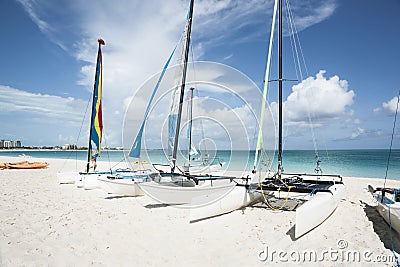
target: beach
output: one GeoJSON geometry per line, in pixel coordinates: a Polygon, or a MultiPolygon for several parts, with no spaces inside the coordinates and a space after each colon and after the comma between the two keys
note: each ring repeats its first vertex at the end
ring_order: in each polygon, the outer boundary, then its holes
{"type": "MultiPolygon", "coordinates": [[[[295,221],[295,211],[275,211],[259,206],[249,207],[221,216],[189,224],[189,210],[168,206],[158,203],[147,196],[137,197],[121,197],[110,195],[100,190],[87,190],[79,189],[73,184],[59,184],[55,173],[62,171],[75,171],[76,160],[32,158],[28,161],[45,161],[49,163],[49,168],[37,170],[0,170],[0,266],[265,266],[273,264],[291,266],[297,265],[318,266],[338,266],[344,264],[351,266],[393,266],[393,259],[389,231],[389,227],[375,210],[375,203],[367,188],[370,183],[375,187],[383,187],[383,180],[376,179],[343,177],[347,192],[334,213],[321,225],[298,239],[294,239],[293,228],[295,221]]],[[[22,159],[0,156],[0,162],[14,162],[22,159]]],[[[400,187],[400,181],[388,180],[387,187],[400,187]]],[[[400,249],[398,236],[392,236],[396,250],[400,249]]],[[[77,164],[82,171],[85,164],[82,160],[77,164]]]]}

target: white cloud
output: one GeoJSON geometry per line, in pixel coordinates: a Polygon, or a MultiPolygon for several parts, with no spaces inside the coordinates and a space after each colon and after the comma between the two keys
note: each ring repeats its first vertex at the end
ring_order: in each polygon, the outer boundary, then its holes
{"type": "MultiPolygon", "coordinates": [[[[213,140],[218,146],[222,145],[225,149],[232,145],[236,148],[246,149],[255,147],[254,138],[256,137],[258,124],[257,120],[259,116],[261,100],[261,92],[251,80],[237,70],[225,65],[207,62],[196,62],[195,66],[196,72],[196,81],[193,102],[194,102],[193,113],[194,118],[205,118],[204,129],[205,137],[213,140]]],[[[145,140],[155,142],[158,146],[166,139],[167,121],[170,104],[171,90],[174,84],[172,79],[176,70],[172,68],[167,71],[159,89],[156,94],[151,107],[151,112],[145,128],[145,140]]],[[[125,120],[124,131],[124,144],[127,148],[132,145],[133,139],[136,135],[143,118],[143,114],[158,76],[157,75],[145,82],[133,98],[125,99],[128,106],[128,115],[125,120]]],[[[273,126],[272,116],[265,115],[265,128],[267,133],[264,137],[265,145],[274,144],[274,137],[270,130],[273,126]]],[[[193,74],[189,68],[188,83],[192,86],[193,74]]],[[[183,108],[182,126],[186,120],[186,103],[183,108]]]]}
{"type": "Polygon", "coordinates": [[[364,134],[365,134],[365,129],[359,127],[354,131],[353,131],[351,135],[351,139],[355,139],[358,138],[364,134]]]}
{"type": "Polygon", "coordinates": [[[303,30],[313,25],[321,22],[332,16],[337,7],[336,1],[329,0],[327,1],[322,1],[318,2],[312,1],[300,1],[299,3],[295,3],[291,4],[291,8],[293,12],[295,17],[295,21],[298,32],[299,31],[303,30]]]}
{"type": "Polygon", "coordinates": [[[396,96],[394,97],[390,100],[386,102],[382,103],[382,105],[383,109],[384,109],[394,114],[396,111],[398,103],[398,97],[396,96]]]}
{"type": "Polygon", "coordinates": [[[0,104],[1,102],[0,114],[11,113],[24,113],[33,118],[37,117],[46,120],[56,121],[60,123],[75,124],[82,121],[82,117],[85,110],[86,104],[83,100],[75,99],[71,97],[64,98],[62,97],[51,95],[35,94],[17,89],[7,86],[0,86],[0,104]]]}
{"type": "MultiPolygon", "coordinates": [[[[354,113],[348,109],[353,103],[353,99],[355,95],[354,91],[348,89],[348,84],[346,80],[340,80],[338,76],[334,76],[328,79],[324,77],[325,71],[321,70],[315,77],[310,77],[304,80],[300,83],[292,87],[292,91],[283,105],[285,121],[288,125],[307,126],[310,122],[309,116],[311,116],[314,126],[322,125],[322,123],[328,120],[333,120],[345,116],[350,116],[354,113]]],[[[277,107],[277,103],[270,104],[276,113],[277,107]]]]}
{"type": "Polygon", "coordinates": [[[87,102],[80,99],[75,99],[71,97],[63,97],[46,94],[33,93],[17,89],[7,86],[0,85],[0,115],[2,123],[2,129],[3,135],[13,139],[23,140],[24,145],[62,145],[66,143],[77,143],[80,145],[85,145],[88,137],[84,133],[89,128],[90,116],[90,109],[87,102]]]}
{"type": "MultiPolygon", "coordinates": [[[[85,62],[77,79],[77,83],[86,87],[88,91],[92,91],[97,47],[97,38],[102,37],[107,44],[103,48],[103,100],[104,120],[108,122],[105,126],[110,132],[109,145],[120,145],[121,137],[120,131],[127,100],[140,86],[146,78],[160,71],[171,51],[179,39],[184,27],[184,23],[188,1],[136,1],[124,0],[116,2],[104,0],[94,1],[73,1],[63,0],[54,2],[41,0],[18,0],[33,21],[50,40],[72,55],[78,60],[85,62]]],[[[195,3],[192,36],[195,60],[203,56],[210,47],[225,44],[228,40],[238,42],[254,40],[254,36],[265,36],[266,32],[261,32],[255,25],[269,25],[273,2],[272,0],[231,1],[202,0],[195,3]],[[244,29],[248,32],[242,40],[236,39],[237,33],[242,33],[244,29]]],[[[313,0],[298,7],[292,6],[294,14],[298,21],[298,30],[304,29],[329,17],[335,8],[334,2],[321,3],[313,0]]],[[[232,87],[240,87],[240,81],[232,81],[232,87]]],[[[35,109],[39,112],[39,106],[35,109]]]]}

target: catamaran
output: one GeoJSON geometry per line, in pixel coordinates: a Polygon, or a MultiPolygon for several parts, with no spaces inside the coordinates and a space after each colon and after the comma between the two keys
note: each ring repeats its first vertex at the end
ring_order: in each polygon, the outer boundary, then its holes
{"type": "MultiPolygon", "coordinates": [[[[215,176],[208,173],[204,174],[206,168],[198,169],[194,165],[190,163],[192,147],[189,133],[188,165],[179,167],[177,163],[179,136],[181,129],[181,123],[186,81],[193,12],[194,0],[191,0],[189,5],[184,32],[180,41],[180,45],[178,49],[174,49],[163,69],[151,96],[141,126],[130,150],[129,157],[139,158],[141,149],[142,136],[153,99],[175,51],[178,50],[179,59],[177,80],[176,85],[172,92],[172,98],[170,111],[168,119],[168,147],[170,164],[162,167],[161,164],[152,164],[160,173],[160,179],[156,181],[137,183],[144,192],[160,202],[171,204],[189,205],[196,196],[209,196],[213,194],[222,195],[232,189],[234,185],[230,183],[222,182],[222,178],[229,179],[233,177],[225,177],[215,176]],[[191,172],[200,171],[195,174],[191,172]]],[[[208,169],[213,169],[212,163],[207,166],[208,169]]],[[[188,124],[190,132],[191,118],[188,124]]]]}
{"type": "Polygon", "coordinates": [[[101,46],[106,44],[103,39],[99,38],[98,41],[98,49],[96,65],[95,78],[92,101],[90,128],[86,167],[84,172],[72,172],[56,173],[60,184],[75,183],[77,187],[88,189],[100,188],[97,178],[104,177],[115,174],[122,175],[134,175],[134,171],[130,169],[119,169],[103,171],[96,171],[94,167],[97,159],[100,155],[101,151],[102,134],[103,130],[102,109],[102,71],[103,67],[102,60],[102,53],[101,46]],[[91,168],[91,163],[93,166],[93,171],[91,168]]]}
{"type": "Polygon", "coordinates": [[[326,175],[319,171],[320,169],[319,162],[317,162],[317,167],[318,173],[314,174],[296,174],[284,173],[282,155],[282,121],[283,116],[282,91],[283,74],[282,67],[282,0],[275,0],[274,7],[265,75],[262,103],[262,108],[260,118],[257,146],[255,152],[254,167],[252,172],[254,175],[252,181],[258,178],[260,182],[246,183],[237,183],[234,189],[223,198],[209,205],[204,206],[191,210],[190,215],[191,222],[223,214],[251,204],[261,195],[266,203],[273,208],[269,202],[273,198],[279,198],[281,195],[277,192],[287,192],[286,198],[305,201],[296,211],[295,239],[303,235],[319,225],[324,221],[333,213],[344,193],[344,187],[341,176],[337,175],[326,175]],[[279,129],[278,146],[278,168],[276,172],[268,172],[267,175],[262,175],[260,167],[260,156],[265,155],[262,142],[262,128],[263,118],[265,111],[269,80],[271,58],[276,16],[279,8],[279,76],[278,80],[279,84],[279,121],[278,125],[279,129]]]}
{"type": "Polygon", "coordinates": [[[392,227],[398,233],[400,233],[400,188],[390,188],[386,187],[386,183],[392,151],[393,141],[395,133],[397,117],[399,107],[400,97],[400,90],[397,98],[397,104],[394,119],[392,135],[390,147],[388,155],[385,178],[384,186],[380,188],[374,188],[369,184],[368,188],[376,201],[377,205],[377,209],[379,213],[389,225],[391,231],[392,227]]]}
{"type": "Polygon", "coordinates": [[[105,174],[109,174],[111,172],[97,172],[96,170],[90,171],[91,164],[95,165],[97,158],[101,152],[101,143],[103,127],[102,114],[102,53],[101,46],[106,44],[103,39],[99,38],[98,41],[98,48],[97,57],[94,86],[92,98],[92,102],[91,117],[90,126],[89,141],[87,155],[87,162],[85,172],[76,172],[58,173],[57,176],[60,183],[76,183],[77,187],[83,187],[85,178],[88,177],[92,177],[94,178],[99,175],[105,174]]]}

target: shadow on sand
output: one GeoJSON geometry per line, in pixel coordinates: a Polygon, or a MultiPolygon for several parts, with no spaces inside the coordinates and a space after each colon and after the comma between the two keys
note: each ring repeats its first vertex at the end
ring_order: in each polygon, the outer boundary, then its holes
{"type": "MultiPolygon", "coordinates": [[[[274,209],[279,210],[285,212],[295,212],[295,210],[305,202],[305,201],[297,199],[286,199],[270,197],[267,201],[266,198],[252,207],[270,209],[270,210],[274,209]]],[[[285,233],[291,238],[292,242],[297,240],[302,237],[296,238],[295,237],[295,225],[294,225],[285,233]]]]}
{"type": "Polygon", "coordinates": [[[396,253],[400,253],[400,234],[393,229],[390,232],[390,227],[383,218],[378,212],[375,206],[371,206],[365,203],[363,203],[365,206],[364,211],[368,219],[372,222],[374,231],[380,239],[384,244],[385,248],[392,250],[393,249],[396,253]]]}
{"type": "Polygon", "coordinates": [[[113,199],[128,198],[136,198],[136,196],[130,196],[114,195],[110,195],[112,196],[108,196],[103,199],[111,200],[113,199]]]}

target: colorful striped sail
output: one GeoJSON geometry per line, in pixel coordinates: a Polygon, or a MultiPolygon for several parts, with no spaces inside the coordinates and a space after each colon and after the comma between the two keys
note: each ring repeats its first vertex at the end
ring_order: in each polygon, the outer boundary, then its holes
{"type": "Polygon", "coordinates": [[[100,156],[102,136],[103,127],[102,116],[102,56],[101,45],[105,45],[105,43],[102,39],[98,39],[98,43],[99,43],[97,60],[96,67],[95,79],[93,96],[92,111],[91,126],[90,133],[89,150],[89,154],[88,159],[92,160],[100,156]]]}

